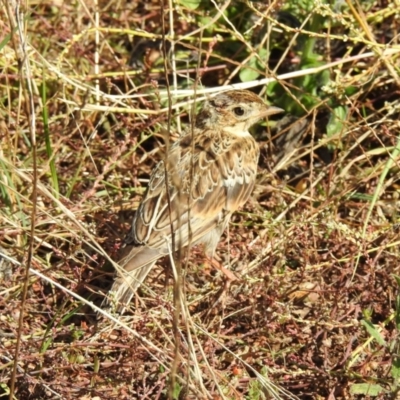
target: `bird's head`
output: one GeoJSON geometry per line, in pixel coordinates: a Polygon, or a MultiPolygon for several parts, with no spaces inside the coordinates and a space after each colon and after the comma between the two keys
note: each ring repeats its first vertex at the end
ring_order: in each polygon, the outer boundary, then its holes
{"type": "Polygon", "coordinates": [[[264,103],[259,96],[247,90],[234,90],[219,94],[206,102],[196,121],[196,125],[202,128],[212,128],[216,126],[220,127],[225,131],[240,136],[248,135],[249,128],[263,118],[267,116],[282,112],[283,110],[273,106],[269,106],[264,103]]]}

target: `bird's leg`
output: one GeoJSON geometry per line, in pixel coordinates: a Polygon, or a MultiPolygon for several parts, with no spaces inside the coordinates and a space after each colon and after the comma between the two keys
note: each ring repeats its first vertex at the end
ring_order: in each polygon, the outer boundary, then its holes
{"type": "Polygon", "coordinates": [[[233,272],[224,267],[220,262],[213,257],[207,256],[205,256],[205,263],[222,272],[226,277],[229,282],[232,282],[238,280],[238,279],[233,272]]]}
{"type": "Polygon", "coordinates": [[[222,272],[225,276],[224,283],[222,287],[218,291],[213,302],[213,303],[209,309],[209,313],[211,310],[215,310],[215,307],[220,303],[224,309],[225,305],[226,294],[228,293],[231,283],[239,279],[231,271],[226,268],[217,260],[213,257],[205,256],[205,263],[222,272]]]}
{"type": "Polygon", "coordinates": [[[224,280],[224,286],[220,288],[215,296],[215,299],[209,309],[208,314],[212,311],[210,310],[215,310],[217,305],[221,304],[223,310],[225,308],[225,304],[226,294],[228,293],[232,280],[228,278],[224,280]]]}

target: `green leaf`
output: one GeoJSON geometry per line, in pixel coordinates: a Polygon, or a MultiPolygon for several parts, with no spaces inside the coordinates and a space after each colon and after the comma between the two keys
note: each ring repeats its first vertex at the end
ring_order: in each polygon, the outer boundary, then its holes
{"type": "Polygon", "coordinates": [[[51,345],[53,344],[53,339],[52,337],[50,338],[46,338],[48,339],[44,340],[40,348],[39,352],[43,354],[44,353],[45,353],[50,346],[51,345]]]}
{"type": "Polygon", "coordinates": [[[262,62],[267,60],[269,53],[266,49],[261,48],[258,52],[258,56],[252,56],[249,60],[246,66],[240,71],[239,76],[242,82],[252,81],[258,78],[260,74],[259,71],[260,70],[266,69],[262,62]]]}
{"type": "Polygon", "coordinates": [[[271,97],[276,94],[276,93],[279,88],[279,83],[276,81],[272,81],[274,82],[270,82],[267,86],[267,97],[271,97]]]}
{"type": "Polygon", "coordinates": [[[178,4],[179,3],[183,6],[187,8],[192,10],[197,9],[201,2],[201,0],[178,0],[178,4]]]}
{"type": "Polygon", "coordinates": [[[344,106],[339,106],[335,108],[334,108],[327,125],[327,133],[328,137],[331,137],[337,133],[341,132],[343,129],[344,125],[344,121],[346,120],[348,108],[344,106]]]}
{"type": "Polygon", "coordinates": [[[393,278],[394,277],[399,288],[400,290],[400,276],[399,276],[395,274],[393,274],[393,278]]]}
{"type": "Polygon", "coordinates": [[[306,109],[310,110],[312,108],[317,104],[320,102],[319,98],[312,94],[306,93],[301,98],[302,105],[306,107],[306,109]]]}
{"type": "Polygon", "coordinates": [[[251,57],[247,64],[247,66],[242,69],[239,74],[240,79],[242,82],[246,82],[254,80],[258,78],[260,74],[257,70],[258,66],[257,59],[254,55],[253,57],[251,57]]]}
{"type": "Polygon", "coordinates": [[[345,88],[345,93],[347,96],[351,96],[359,91],[359,90],[360,89],[355,86],[349,86],[345,88]]]}
{"type": "Polygon", "coordinates": [[[47,98],[47,87],[45,77],[43,71],[43,82],[41,86],[41,90],[43,106],[42,110],[43,126],[46,147],[46,151],[48,156],[51,176],[52,186],[54,190],[54,194],[57,199],[59,198],[59,187],[57,171],[55,160],[53,156],[53,151],[51,139],[50,135],[49,120],[49,116],[47,98]]]}
{"type": "Polygon", "coordinates": [[[177,383],[176,382],[173,389],[173,393],[172,398],[175,400],[175,399],[179,399],[181,397],[179,396],[182,389],[180,385],[177,383]]]}
{"type": "MultiPolygon", "coordinates": [[[[8,387],[5,383],[0,383],[0,387],[4,392],[7,396],[10,392],[10,391],[8,387]]],[[[7,366],[12,366],[13,362],[10,362],[4,365],[2,365],[2,367],[7,366]]]]}
{"type": "Polygon", "coordinates": [[[376,328],[371,322],[365,320],[361,320],[361,324],[365,327],[368,332],[380,345],[385,346],[386,346],[386,343],[379,331],[376,328]]]}
{"type": "Polygon", "coordinates": [[[376,396],[380,394],[385,392],[385,391],[380,385],[374,384],[369,384],[363,383],[365,384],[354,384],[350,386],[350,393],[353,394],[361,394],[365,395],[376,396]]]}
{"type": "Polygon", "coordinates": [[[397,359],[396,357],[392,363],[391,374],[393,378],[397,380],[400,379],[400,359],[398,356],[397,359]]]}
{"type": "MultiPolygon", "coordinates": [[[[397,294],[395,301],[395,321],[397,330],[400,331],[400,294],[397,294]]],[[[397,275],[393,274],[393,276],[395,279],[398,286],[400,287],[400,277],[397,275]]]]}
{"type": "Polygon", "coordinates": [[[250,380],[249,391],[249,399],[254,400],[260,400],[265,399],[265,397],[263,393],[261,383],[256,380],[252,380],[251,382],[250,380]]]}
{"type": "MultiPolygon", "coordinates": [[[[12,33],[7,33],[9,34],[6,34],[4,38],[0,43],[0,51],[7,45],[11,38],[12,33]]],[[[15,28],[14,31],[16,30],[15,28]]]]}

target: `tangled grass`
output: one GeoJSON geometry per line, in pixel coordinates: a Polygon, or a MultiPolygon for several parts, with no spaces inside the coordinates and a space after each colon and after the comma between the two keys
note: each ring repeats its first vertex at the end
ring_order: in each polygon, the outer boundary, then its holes
{"type": "Polygon", "coordinates": [[[301,10],[296,2],[261,2],[137,1],[65,2],[57,0],[24,5],[5,1],[1,2],[0,71],[0,254],[0,358],[0,394],[13,399],[200,399],[331,399],[398,398],[400,369],[398,354],[400,256],[399,251],[399,52],[399,1],[356,5],[305,1],[301,10]],[[225,278],[205,265],[197,248],[184,260],[163,260],[152,273],[126,316],[111,315],[98,308],[111,285],[116,256],[154,164],[163,157],[163,148],[189,120],[193,95],[198,103],[224,85],[255,90],[288,113],[282,121],[272,121],[255,131],[262,153],[257,186],[246,208],[236,213],[217,250],[221,260],[237,277],[221,302],[216,302],[225,278]],[[171,263],[183,278],[178,293],[173,291],[171,263]]]}

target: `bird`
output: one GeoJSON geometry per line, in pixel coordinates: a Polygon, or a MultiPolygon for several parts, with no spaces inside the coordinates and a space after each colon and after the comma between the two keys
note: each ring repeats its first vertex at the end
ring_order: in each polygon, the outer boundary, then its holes
{"type": "Polygon", "coordinates": [[[155,166],[151,174],[147,188],[134,216],[131,229],[126,237],[121,251],[117,276],[112,286],[110,299],[117,303],[117,310],[124,310],[159,258],[192,245],[203,244],[206,257],[213,259],[217,245],[233,213],[245,204],[252,192],[256,178],[259,155],[259,145],[249,132],[249,128],[265,117],[282,112],[281,108],[266,105],[259,96],[248,90],[230,90],[208,98],[195,120],[168,149],[166,157],[155,166]]]}

